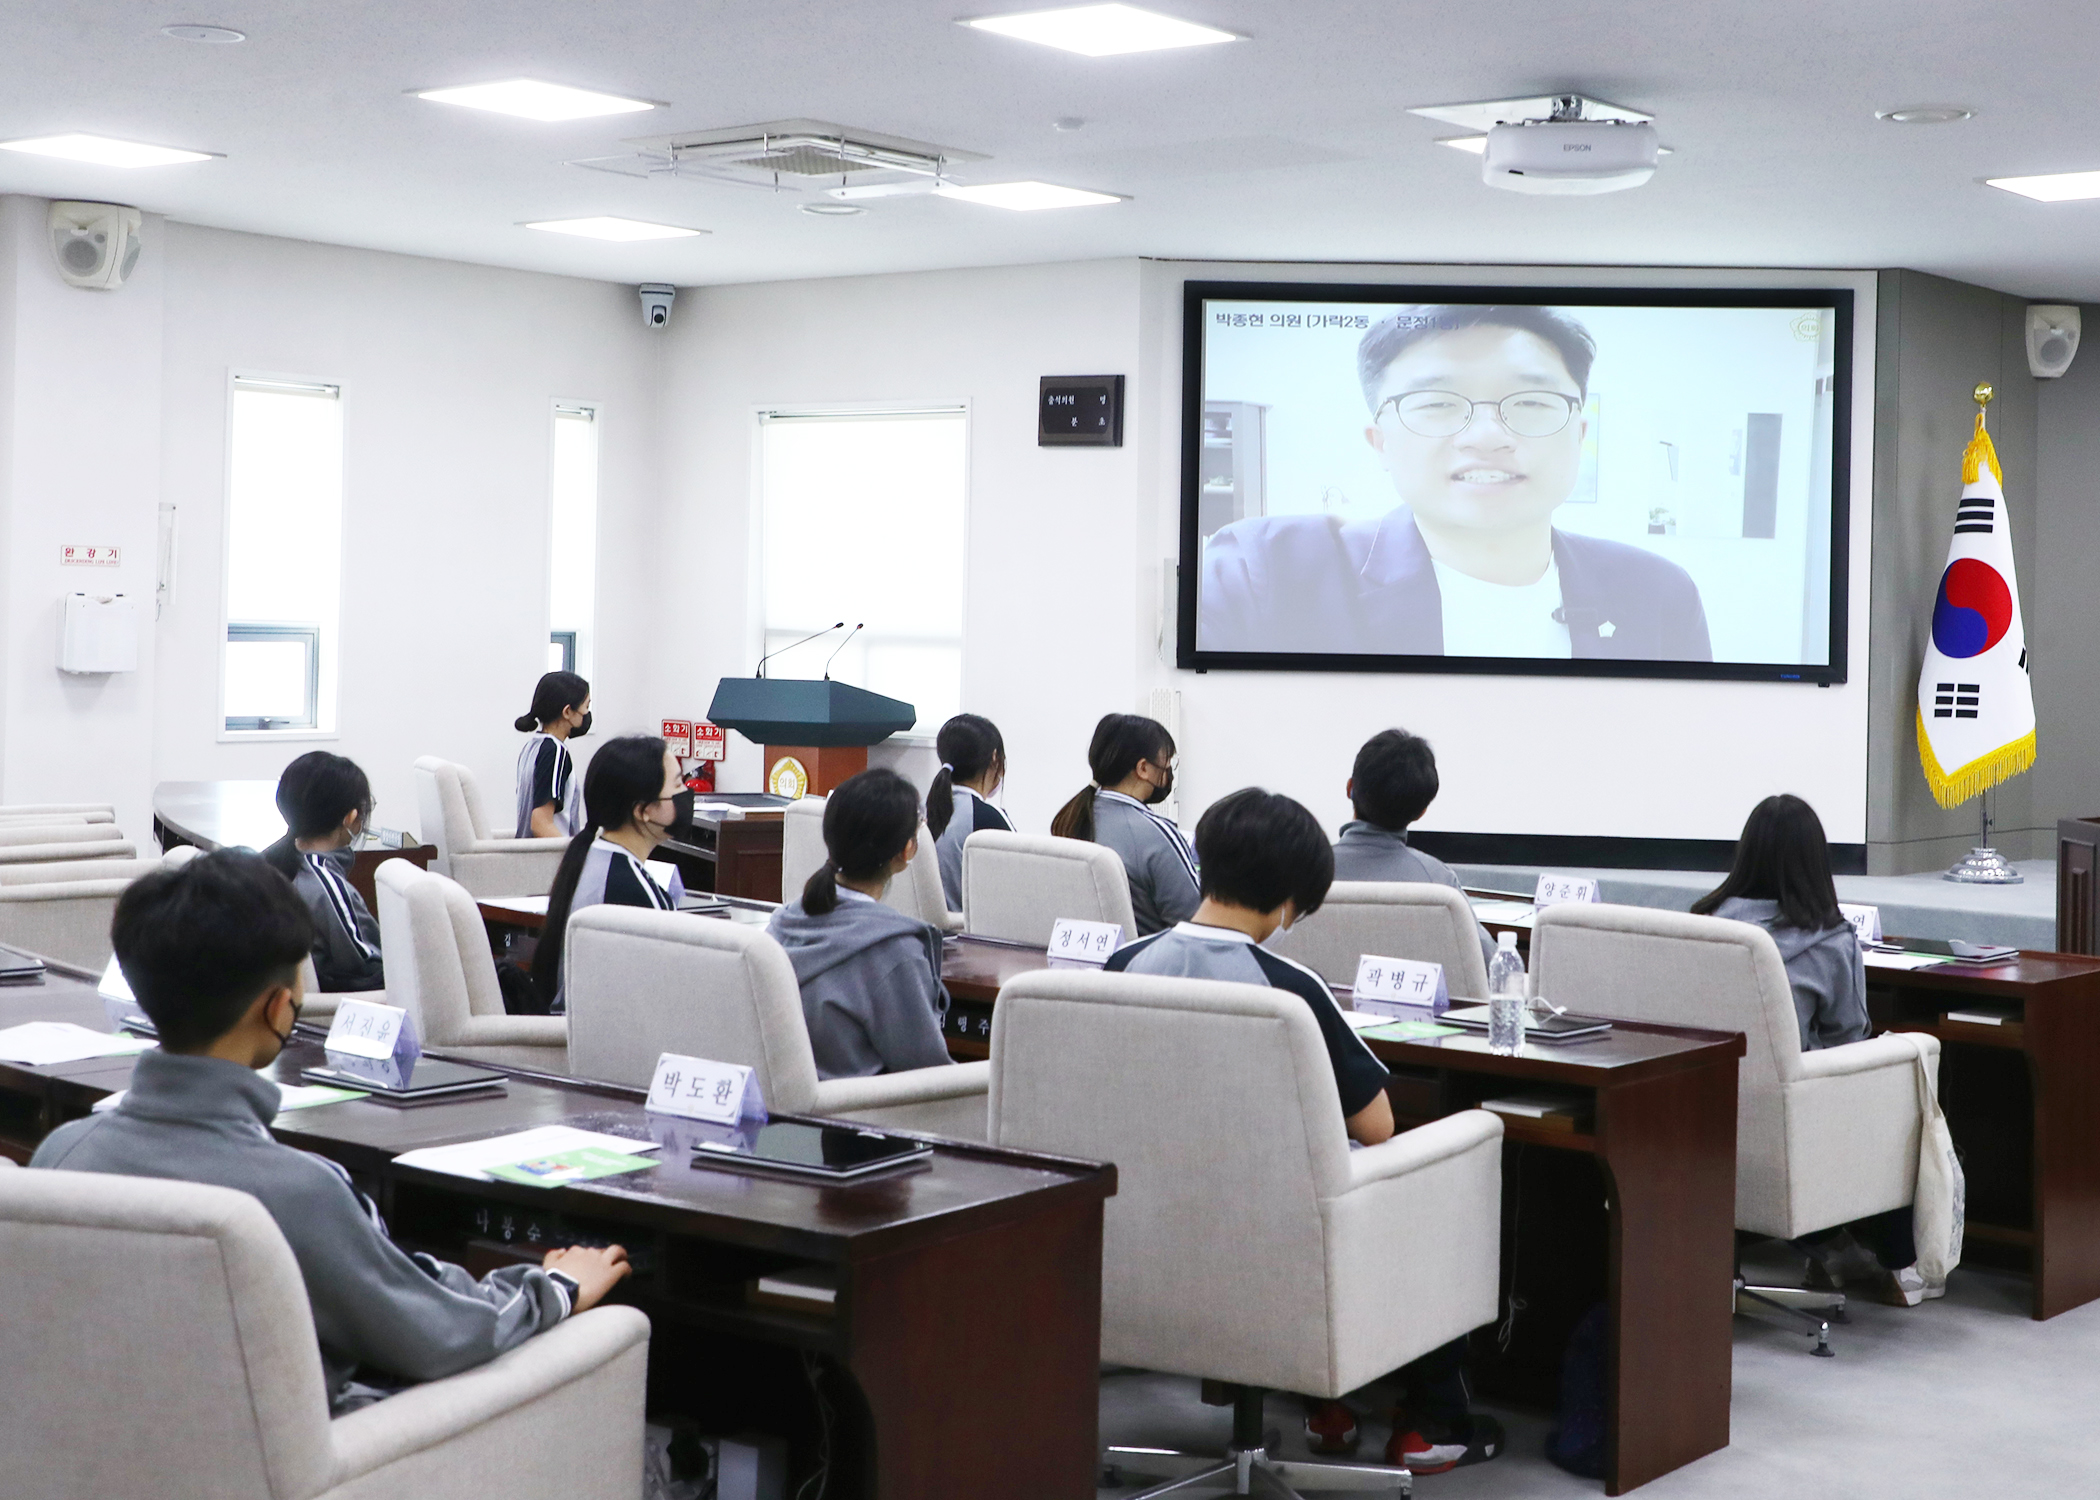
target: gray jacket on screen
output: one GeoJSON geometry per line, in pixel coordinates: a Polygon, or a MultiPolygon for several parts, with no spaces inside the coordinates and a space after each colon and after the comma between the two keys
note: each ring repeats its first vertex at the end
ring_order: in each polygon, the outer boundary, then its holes
{"type": "Polygon", "coordinates": [[[1094,841],[1118,853],[1128,874],[1135,923],[1139,937],[1162,931],[1193,917],[1201,901],[1197,858],[1177,825],[1125,794],[1103,789],[1094,793],[1094,841]]]}
{"type": "Polygon", "coordinates": [[[766,930],[786,951],[796,974],[819,1079],[863,1077],[951,1063],[942,1031],[949,998],[940,980],[941,940],[937,930],[862,894],[840,887],[838,907],[822,916],[806,915],[799,899],[776,910],[766,930]]]}
{"type": "Polygon", "coordinates": [[[1790,980],[1803,1050],[1819,1050],[1869,1038],[1872,1030],[1866,1007],[1863,958],[1854,929],[1843,921],[1831,929],[1813,932],[1784,923],[1775,900],[1731,898],[1722,902],[1713,915],[1763,926],[1777,944],[1790,980]]]}
{"type": "Polygon", "coordinates": [[[30,1166],[188,1181],[246,1191],[270,1213],[298,1261],[311,1307],[332,1408],[340,1415],[403,1384],[445,1377],[480,1365],[562,1320],[571,1311],[567,1290],[537,1267],[505,1267],[477,1281],[460,1267],[394,1246],[370,1199],[357,1192],[343,1168],[321,1157],[280,1144],[269,1133],[281,1099],[278,1085],[229,1060],[148,1051],[139,1058],[127,1094],[114,1110],[61,1126],[38,1147],[30,1166]]]}
{"type": "MultiPolygon", "coordinates": [[[[1432,883],[1462,890],[1462,881],[1447,864],[1409,845],[1405,836],[1366,821],[1353,820],[1344,824],[1334,846],[1335,880],[1359,882],[1432,883]]],[[[1484,958],[1492,961],[1496,943],[1483,925],[1478,932],[1484,958]]]]}

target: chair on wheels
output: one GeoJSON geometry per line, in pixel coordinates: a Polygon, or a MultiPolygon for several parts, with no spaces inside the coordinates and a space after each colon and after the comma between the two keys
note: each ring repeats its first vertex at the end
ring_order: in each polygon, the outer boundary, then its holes
{"type": "Polygon", "coordinates": [[[1416,882],[1337,882],[1318,911],[1271,937],[1264,946],[1313,969],[1332,984],[1354,985],[1359,959],[1366,954],[1441,964],[1452,997],[1487,997],[1486,965],[1480,942],[1480,926],[1463,891],[1442,885],[1416,882]]]}
{"type": "Polygon", "coordinates": [[[632,1500],[641,1493],[649,1320],[631,1307],[604,1307],[576,1316],[479,1368],[409,1388],[368,1407],[331,1420],[311,1311],[299,1268],[276,1223],[252,1196],[221,1187],[92,1173],[0,1170],[0,1264],[7,1266],[10,1312],[0,1323],[0,1369],[7,1372],[0,1427],[9,1500],[76,1500],[83,1496],[151,1495],[157,1500],[474,1500],[493,1495],[568,1500],[632,1500]]]}
{"type": "Polygon", "coordinates": [[[1137,935],[1126,868],[1113,849],[1083,840],[985,830],[970,834],[964,843],[962,873],[965,931],[971,935],[1047,948],[1055,922],[1061,918],[1117,923],[1129,939],[1137,935]]]}
{"type": "Polygon", "coordinates": [[[432,756],[423,756],[414,762],[422,837],[437,849],[432,868],[477,896],[544,896],[550,889],[562,855],[568,846],[569,838],[517,838],[491,831],[473,773],[467,767],[432,756]]]}
{"type": "Polygon", "coordinates": [[[993,1014],[990,1142],[1116,1163],[1119,1187],[1105,1207],[1101,1359],[1234,1385],[1232,1446],[1221,1456],[1111,1447],[1112,1467],[1168,1479],[1145,1496],[1222,1483],[1245,1495],[1257,1472],[1294,1495],[1297,1490],[1407,1491],[1408,1471],[1383,1465],[1277,1461],[1264,1448],[1261,1397],[1266,1388],[1334,1399],[1494,1319],[1498,1299],[1502,1122],[1483,1110],[1462,1111],[1363,1150],[1350,1150],[1331,1067],[1316,1020],[1300,996],[1258,985],[1062,970],[1022,974],[1003,987],[993,1014]]]}
{"type": "MultiPolygon", "coordinates": [[[[892,880],[883,898],[884,904],[947,933],[963,930],[962,914],[947,909],[933,836],[922,821],[918,831],[918,851],[906,870],[892,880]]],[[[790,803],[784,814],[781,889],[783,902],[798,901],[803,885],[828,856],[822,837],[822,818],[827,799],[817,796],[807,796],[790,803]]]]}
{"type": "Polygon", "coordinates": [[[576,913],[568,929],[565,992],[568,1016],[570,1069],[581,1076],[648,1088],[660,1053],[670,1052],[753,1067],[769,1111],[822,1115],[973,1141],[985,1140],[985,1101],[990,1065],[984,1062],[929,1067],[865,1078],[818,1079],[797,980],[785,950],[762,929],[717,920],[626,906],[600,905],[576,913]]]}
{"type": "MultiPolygon", "coordinates": [[[[1610,1018],[1744,1033],[1747,1049],[1739,1073],[1735,1223],[1738,1230],[1787,1241],[1906,1205],[1913,1201],[1922,1125],[1914,1071],[1921,1063],[1913,1040],[1922,1041],[1936,1082],[1937,1038],[1886,1035],[1828,1049],[1803,1051],[1788,975],[1772,937],[1756,924],[1639,907],[1569,903],[1547,907],[1538,914],[1531,946],[1535,993],[1576,1012],[1610,1018]]],[[[1802,1288],[1749,1285],[1738,1270],[1735,1296],[1804,1321],[1817,1353],[1829,1356],[1828,1316],[1844,1312],[1845,1296],[1802,1288]]]]}

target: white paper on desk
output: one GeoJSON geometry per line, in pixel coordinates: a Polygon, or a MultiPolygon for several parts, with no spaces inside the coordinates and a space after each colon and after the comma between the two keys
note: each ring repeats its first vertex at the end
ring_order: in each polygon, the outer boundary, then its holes
{"type": "Polygon", "coordinates": [[[1514,900],[1479,899],[1471,903],[1474,914],[1479,921],[1507,926],[1530,927],[1536,914],[1536,907],[1531,903],[1514,900]]]}
{"type": "MultiPolygon", "coordinates": [[[[1363,1031],[1391,1024],[1395,1021],[1396,1016],[1353,1010],[1341,1011],[1342,1018],[1356,1031],[1363,1031]]],[[[1430,1019],[1429,1012],[1424,1008],[1421,1013],[1420,1019],[1430,1019]]]]}
{"type": "Polygon", "coordinates": [[[31,1022],[0,1030],[0,1059],[34,1065],[50,1065],[107,1056],[130,1056],[158,1045],[143,1038],[99,1032],[68,1022],[31,1022]]]}
{"type": "Polygon", "coordinates": [[[1865,966],[1903,970],[1914,970],[1947,963],[1951,961],[1947,955],[1908,953],[1888,953],[1866,950],[1862,954],[1865,966]]]}
{"type": "Polygon", "coordinates": [[[545,1126],[455,1145],[417,1149],[394,1157],[395,1164],[486,1180],[486,1169],[591,1146],[626,1154],[641,1154],[658,1149],[658,1142],[634,1140],[565,1126],[545,1126]]]}

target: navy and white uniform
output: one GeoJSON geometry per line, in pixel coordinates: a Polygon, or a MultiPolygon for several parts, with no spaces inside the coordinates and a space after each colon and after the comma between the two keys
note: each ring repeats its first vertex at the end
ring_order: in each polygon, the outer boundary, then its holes
{"type": "Polygon", "coordinates": [[[1117,949],[1104,966],[1107,971],[1206,979],[1262,985],[1289,991],[1302,997],[1318,1022],[1333,1069],[1344,1118],[1361,1113],[1383,1090],[1390,1075],[1342,1015],[1326,982],[1312,970],[1257,945],[1250,935],[1236,930],[1182,921],[1170,929],[1117,949]]]}
{"type": "MultiPolygon", "coordinates": [[[[676,898],[661,886],[629,850],[601,836],[590,842],[571,902],[569,917],[586,908],[600,904],[615,904],[669,911],[676,910],[676,898]]],[[[554,1014],[565,1014],[565,994],[558,992],[549,1010],[554,1014]]]]}
{"type": "MultiPolygon", "coordinates": [[[[1463,890],[1461,879],[1446,863],[1410,845],[1403,832],[1396,832],[1361,819],[1344,823],[1334,849],[1335,881],[1402,883],[1432,883],[1463,890]]],[[[1477,930],[1484,958],[1491,962],[1497,942],[1482,925],[1477,930]]]]}
{"type": "Polygon", "coordinates": [[[1094,841],[1112,849],[1121,857],[1127,871],[1138,937],[1156,933],[1192,917],[1201,901],[1197,857],[1175,823],[1123,793],[1102,789],[1094,792],[1094,841]]]}
{"type": "Polygon", "coordinates": [[[557,832],[567,838],[581,830],[583,815],[580,778],[575,774],[574,761],[565,742],[537,730],[528,737],[517,762],[517,816],[515,837],[532,838],[531,817],[534,808],[552,803],[557,832]]]}
{"type": "Polygon", "coordinates": [[[957,784],[953,789],[953,811],[949,822],[936,840],[935,848],[946,904],[950,911],[962,911],[962,869],[963,845],[971,833],[982,830],[1013,832],[1012,823],[1001,810],[966,787],[957,784]]]}
{"type": "Polygon", "coordinates": [[[320,991],[324,993],[369,991],[384,988],[384,973],[378,923],[347,877],[355,856],[349,849],[301,852],[292,884],[313,917],[316,933],[312,951],[320,991]]]}
{"type": "Polygon", "coordinates": [[[140,1055],[123,1100],[112,1110],[61,1126],[38,1147],[30,1166],[188,1181],[246,1191],[271,1214],[289,1245],[304,1281],[332,1411],[338,1416],[411,1383],[449,1376],[485,1363],[564,1319],[572,1311],[569,1290],[537,1266],[508,1265],[477,1279],[457,1265],[401,1250],[391,1241],[372,1201],[357,1191],[342,1166],[277,1142],[268,1129],[282,1102],[278,1085],[234,1061],[154,1050],[140,1055]]]}

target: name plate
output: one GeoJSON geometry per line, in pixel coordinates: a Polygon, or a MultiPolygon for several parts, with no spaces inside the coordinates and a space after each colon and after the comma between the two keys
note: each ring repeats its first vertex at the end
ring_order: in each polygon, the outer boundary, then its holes
{"type": "Polygon", "coordinates": [[[751,1067],[664,1052],[657,1062],[645,1107],[646,1111],[726,1125],[767,1118],[761,1087],[751,1067]]]}
{"type": "Polygon", "coordinates": [[[1451,1005],[1443,965],[1433,962],[1405,960],[1367,954],[1361,956],[1354,986],[1353,1003],[1355,1009],[1381,1015],[1414,1016],[1442,1014],[1451,1005]]]}
{"type": "Polygon", "coordinates": [[[1055,920],[1048,948],[1050,957],[1098,965],[1104,963],[1123,942],[1123,930],[1119,924],[1062,918],[1055,920]]]}
{"type": "Polygon", "coordinates": [[[331,1068],[396,1089],[408,1087],[421,1050],[413,1018],[405,1009],[370,1001],[347,999],[340,1001],[324,1046],[331,1068]]]}
{"type": "Polygon", "coordinates": [[[117,959],[113,956],[108,962],[97,987],[112,1033],[129,1029],[157,1036],[157,1030],[137,1002],[117,959]]]}
{"type": "Polygon", "coordinates": [[[1879,908],[1875,905],[1840,903],[1839,909],[1843,917],[1854,929],[1860,942],[1879,942],[1884,941],[1879,908]]]}
{"type": "Polygon", "coordinates": [[[1542,874],[1538,880],[1534,903],[1539,908],[1567,902],[1595,903],[1599,901],[1598,886],[1596,879],[1542,874]]]}

